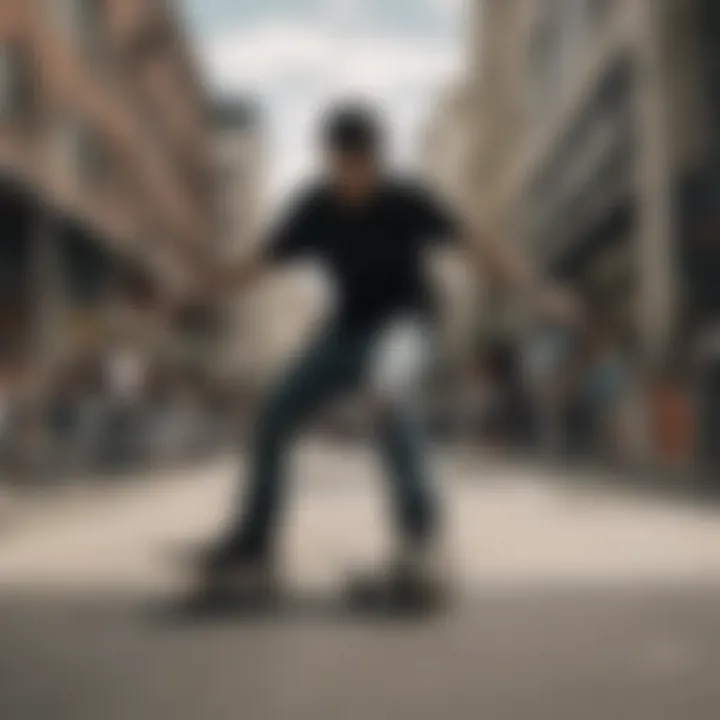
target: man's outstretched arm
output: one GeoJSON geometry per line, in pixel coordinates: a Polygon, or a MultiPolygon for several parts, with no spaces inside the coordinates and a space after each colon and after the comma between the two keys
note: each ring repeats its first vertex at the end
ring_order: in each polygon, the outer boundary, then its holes
{"type": "Polygon", "coordinates": [[[165,298],[165,308],[169,313],[181,308],[208,303],[222,303],[237,294],[249,290],[272,270],[272,264],[264,253],[260,252],[223,264],[219,263],[197,262],[195,267],[196,275],[191,287],[180,293],[170,295],[165,298]]]}
{"type": "Polygon", "coordinates": [[[216,301],[221,301],[248,290],[262,279],[279,264],[301,257],[311,247],[314,235],[312,228],[314,214],[315,196],[314,189],[310,188],[300,192],[291,199],[287,207],[276,214],[274,221],[266,228],[261,231],[262,241],[251,253],[234,260],[216,260],[209,265],[200,265],[195,288],[192,292],[201,300],[210,298],[216,301]]]}
{"type": "Polygon", "coordinates": [[[248,290],[271,272],[272,265],[265,252],[257,252],[215,268],[207,275],[206,282],[210,293],[219,299],[231,296],[248,290]]]}
{"type": "Polygon", "coordinates": [[[532,265],[523,254],[514,248],[500,242],[483,232],[476,232],[465,237],[464,246],[476,268],[486,270],[502,284],[525,297],[542,313],[564,322],[577,322],[580,318],[580,308],[573,295],[543,277],[532,265]]]}

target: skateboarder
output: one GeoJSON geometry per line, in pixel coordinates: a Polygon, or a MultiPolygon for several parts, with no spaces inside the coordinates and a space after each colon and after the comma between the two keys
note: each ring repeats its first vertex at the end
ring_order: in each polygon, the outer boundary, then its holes
{"type": "Polygon", "coordinates": [[[475,265],[494,273],[552,313],[566,315],[571,305],[563,293],[545,289],[528,266],[505,247],[463,225],[441,201],[418,183],[396,177],[386,165],[384,128],[373,108],[347,103],[326,114],[322,129],[324,175],[299,192],[290,208],[279,218],[259,255],[214,273],[209,283],[220,292],[231,293],[247,287],[278,265],[299,258],[314,258],[326,265],[338,288],[337,305],[332,318],[269,394],[256,421],[248,483],[226,534],[205,559],[204,569],[212,582],[235,580],[246,587],[264,585],[272,579],[285,481],[285,463],[297,433],[316,411],[341,393],[362,389],[372,397],[378,445],[384,459],[395,504],[399,551],[390,571],[377,578],[378,586],[414,588],[419,592],[440,591],[446,586],[442,563],[436,563],[440,521],[439,510],[423,460],[422,442],[416,405],[417,391],[432,350],[433,297],[423,275],[423,252],[435,243],[455,242],[475,265]]]}

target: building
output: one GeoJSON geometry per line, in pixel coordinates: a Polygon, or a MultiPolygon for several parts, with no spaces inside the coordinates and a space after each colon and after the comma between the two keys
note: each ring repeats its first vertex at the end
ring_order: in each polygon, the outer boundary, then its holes
{"type": "MultiPolygon", "coordinates": [[[[254,393],[276,373],[314,325],[327,302],[325,279],[316,267],[308,266],[283,269],[244,292],[223,302],[218,369],[224,380],[249,393],[254,393]]],[[[288,201],[285,197],[271,200],[268,179],[268,150],[262,112],[253,101],[243,97],[227,97],[216,100],[214,111],[214,131],[219,254],[227,263],[258,252],[278,214],[282,214],[288,201]]]]}
{"type": "MultiPolygon", "coordinates": [[[[710,199],[717,145],[711,129],[717,124],[717,76],[712,59],[719,35],[717,3],[699,0],[488,0],[475,3],[477,35],[474,66],[482,139],[476,154],[476,186],[486,205],[484,213],[488,225],[509,242],[519,242],[542,265],[576,285],[605,316],[618,335],[650,364],[665,360],[688,329],[688,309],[710,301],[695,297],[698,284],[688,269],[697,253],[687,252],[699,222],[698,208],[718,205],[710,199]]],[[[703,286],[713,287],[720,278],[712,274],[703,286]]]]}
{"type": "MultiPolygon", "coordinates": [[[[430,119],[425,134],[423,151],[424,173],[434,188],[460,217],[472,217],[476,211],[474,189],[469,174],[472,169],[471,143],[475,142],[477,136],[474,124],[475,114],[471,105],[473,97],[462,83],[448,89],[430,119]]],[[[473,355],[480,294],[478,285],[482,282],[473,268],[454,251],[436,254],[432,264],[433,273],[442,301],[442,341],[440,345],[446,353],[446,361],[455,368],[462,367],[473,355]]]]}
{"type": "MultiPolygon", "coordinates": [[[[521,183],[518,172],[519,163],[522,159],[526,128],[523,110],[525,89],[524,32],[530,0],[487,1],[476,0],[470,4],[468,25],[469,45],[466,83],[474,133],[468,144],[467,175],[471,198],[470,203],[474,221],[490,235],[500,241],[518,245],[521,241],[521,183]]],[[[493,286],[487,290],[481,324],[485,342],[505,344],[508,336],[516,333],[522,315],[502,289],[493,286]]]]}
{"type": "MultiPolygon", "coordinates": [[[[214,132],[219,253],[225,261],[232,262],[256,251],[262,236],[260,229],[266,198],[264,137],[259,108],[246,97],[218,99],[214,109],[214,132]]],[[[232,299],[224,311],[219,370],[224,377],[241,384],[250,383],[255,371],[258,340],[256,331],[256,309],[245,295],[232,299]]]]}
{"type": "Polygon", "coordinates": [[[114,341],[115,332],[148,346],[159,343],[168,322],[160,315],[165,295],[179,293],[191,282],[194,264],[209,252],[212,229],[212,170],[204,88],[176,11],[164,0],[4,0],[0,5],[0,200],[4,230],[0,243],[0,308],[1,363],[33,363],[45,374],[77,352],[97,352],[114,341]]]}
{"type": "Polygon", "coordinates": [[[472,97],[463,83],[449,88],[440,99],[429,121],[424,135],[423,154],[425,173],[437,189],[457,212],[467,213],[472,202],[467,175],[470,169],[468,160],[470,143],[475,139],[474,117],[471,106],[472,97]]]}

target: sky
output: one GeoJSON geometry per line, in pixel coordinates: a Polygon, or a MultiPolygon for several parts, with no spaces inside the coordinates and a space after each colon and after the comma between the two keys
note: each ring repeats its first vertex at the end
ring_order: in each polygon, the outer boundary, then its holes
{"type": "Polygon", "coordinates": [[[312,169],[316,149],[314,129],[319,115],[330,100],[348,97],[370,97],[379,101],[392,129],[394,154],[401,163],[416,158],[421,131],[435,100],[457,75],[462,60],[464,0],[182,0],[199,55],[214,92],[225,94],[246,94],[260,102],[269,138],[269,183],[275,191],[287,187],[312,169]]]}

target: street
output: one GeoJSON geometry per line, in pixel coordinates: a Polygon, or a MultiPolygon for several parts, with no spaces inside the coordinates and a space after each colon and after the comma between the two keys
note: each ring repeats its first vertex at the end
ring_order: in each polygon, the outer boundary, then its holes
{"type": "Polygon", "coordinates": [[[301,600],[276,617],[191,618],[175,612],[186,581],[178,555],[187,547],[207,540],[221,527],[236,470],[231,458],[93,491],[78,492],[34,511],[29,509],[3,533],[0,546],[0,716],[5,720],[97,720],[160,718],[326,719],[435,718],[662,719],[709,720],[720,715],[720,510],[598,487],[584,478],[554,479],[545,470],[474,457],[445,454],[435,461],[449,513],[449,538],[461,592],[457,605],[442,617],[408,620],[351,617],[338,612],[338,588],[349,569],[379,560],[388,542],[384,489],[371,454],[313,444],[297,458],[283,559],[289,585],[301,600]]]}

